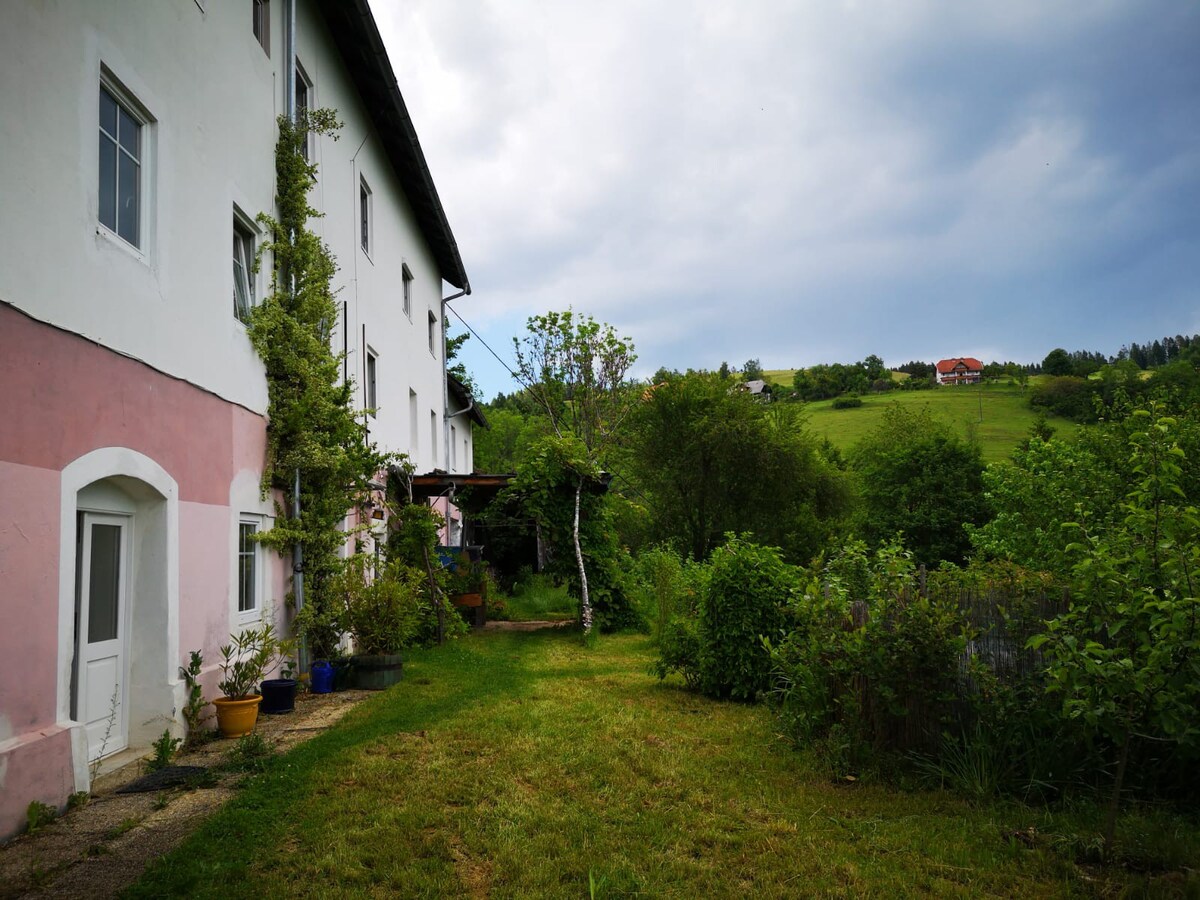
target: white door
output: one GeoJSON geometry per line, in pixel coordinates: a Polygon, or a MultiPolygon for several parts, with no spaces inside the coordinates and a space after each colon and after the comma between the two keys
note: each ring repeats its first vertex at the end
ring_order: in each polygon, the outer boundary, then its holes
{"type": "Polygon", "coordinates": [[[80,539],[78,547],[78,591],[74,709],[76,720],[86,725],[89,761],[125,748],[127,744],[127,597],[130,519],[123,516],[83,513],[80,517],[80,539]]]}

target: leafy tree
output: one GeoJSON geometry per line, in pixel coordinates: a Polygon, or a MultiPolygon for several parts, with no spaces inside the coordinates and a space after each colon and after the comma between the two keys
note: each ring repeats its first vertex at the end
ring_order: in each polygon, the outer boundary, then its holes
{"type": "Polygon", "coordinates": [[[763,378],[763,374],[760,362],[756,357],[748,360],[743,364],[742,371],[743,379],[747,381],[754,380],[759,380],[763,378]]]}
{"type": "Polygon", "coordinates": [[[880,425],[855,447],[848,458],[858,474],[863,505],[863,535],[876,545],[902,531],[917,562],[932,567],[943,561],[961,562],[971,546],[964,525],[980,525],[989,517],[983,493],[983,464],[979,448],[958,438],[944,422],[934,419],[927,407],[917,412],[893,403],[884,413],[880,425]]]}
{"type": "Polygon", "coordinates": [[[445,356],[448,374],[454,377],[465,387],[472,396],[478,396],[478,387],[463,362],[459,361],[449,364],[457,359],[463,345],[470,337],[470,332],[463,332],[457,335],[451,336],[449,332],[449,321],[448,316],[443,323],[443,332],[445,336],[445,356]]]}
{"type": "Polygon", "coordinates": [[[751,532],[759,542],[782,546],[790,559],[806,562],[842,526],[852,504],[846,478],[828,459],[804,425],[797,407],[784,404],[759,405],[744,393],[730,390],[728,382],[711,373],[691,373],[647,391],[630,418],[625,445],[630,473],[645,498],[656,539],[680,543],[696,560],[705,559],[727,532],[751,532]]]}
{"type": "Polygon", "coordinates": [[[1074,366],[1069,353],[1064,348],[1055,348],[1047,354],[1042,363],[1042,370],[1044,374],[1056,376],[1068,376],[1074,374],[1074,366]]]}
{"type": "Polygon", "coordinates": [[[623,423],[635,397],[624,381],[636,357],[630,338],[621,338],[611,326],[568,311],[529,317],[524,340],[514,338],[517,372],[530,397],[544,410],[559,441],[556,451],[572,473],[574,481],[574,513],[572,535],[579,579],[582,623],[586,635],[591,633],[593,621],[587,571],[580,539],[580,517],[585,484],[599,476],[605,451],[623,423]]]}
{"type": "Polygon", "coordinates": [[[524,413],[514,406],[508,405],[495,406],[489,405],[484,408],[489,428],[476,430],[474,434],[473,458],[476,471],[500,473],[516,472],[528,456],[530,450],[539,440],[552,432],[551,425],[545,416],[524,413]]]}
{"type": "Polygon", "coordinates": [[[1116,769],[1104,825],[1105,853],[1111,853],[1116,818],[1134,739],[1171,742],[1195,749],[1200,741],[1200,513],[1184,499],[1182,462],[1186,457],[1176,438],[1177,421],[1154,407],[1134,411],[1133,420],[1141,426],[1130,435],[1130,467],[1139,479],[1122,503],[1120,528],[1095,530],[1086,515],[1073,526],[1078,539],[1069,548],[1076,555],[1074,600],[1070,609],[1030,642],[1048,655],[1052,689],[1062,693],[1064,711],[1113,743],[1116,769]]]}
{"type": "Polygon", "coordinates": [[[1080,508],[1095,525],[1112,515],[1125,492],[1124,479],[1105,456],[1087,440],[1065,441],[1034,437],[1013,452],[1011,465],[990,466],[983,474],[985,496],[995,516],[982,526],[967,528],[973,548],[986,557],[1004,559],[1029,569],[1053,573],[1064,581],[1070,576],[1072,561],[1066,550],[1069,539],[1061,524],[1075,518],[1080,508]]]}
{"type": "Polygon", "coordinates": [[[719,377],[723,380],[727,380],[730,375],[730,371],[728,363],[724,361],[722,361],[718,370],[719,377]]]}

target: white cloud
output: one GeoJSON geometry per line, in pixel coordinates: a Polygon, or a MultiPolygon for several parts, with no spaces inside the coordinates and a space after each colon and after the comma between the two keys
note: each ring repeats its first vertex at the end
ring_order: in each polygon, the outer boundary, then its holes
{"type": "MultiPolygon", "coordinates": [[[[950,352],[1041,358],[1044,342],[1112,348],[1142,336],[1139,321],[1115,302],[1168,227],[1191,249],[1200,244],[1195,201],[1200,199],[1200,76],[1193,51],[1200,42],[1200,14],[1166,3],[971,3],[680,3],[384,2],[376,0],[376,15],[477,294],[463,310],[498,345],[528,313],[573,305],[632,334],[647,365],[708,366],[758,356],[769,367],[855,359],[876,351],[891,361],[950,352]],[[1023,320],[1044,312],[1052,297],[1058,302],[1042,323],[1065,331],[1037,337],[1023,320]],[[1105,310],[1070,332],[1096,298],[1098,280],[1105,310]],[[1123,252],[1130,257],[1120,278],[1101,275],[1123,252]]],[[[1184,285],[1197,285],[1198,264],[1158,254],[1160,319],[1189,327],[1184,285]]]]}

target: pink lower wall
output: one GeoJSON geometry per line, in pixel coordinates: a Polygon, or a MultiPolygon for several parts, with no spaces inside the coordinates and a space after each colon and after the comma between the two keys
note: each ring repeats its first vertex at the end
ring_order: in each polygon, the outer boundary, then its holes
{"type": "MultiPolygon", "coordinates": [[[[178,482],[181,500],[227,506],[234,445],[234,422],[250,417],[263,429],[263,418],[190,384],[159,373],[144,364],[110,351],[78,336],[34,320],[0,302],[0,460],[60,471],[70,462],[98,447],[128,447],[139,451],[166,469],[178,482]]],[[[248,452],[245,440],[239,441],[242,452],[248,452]]],[[[254,465],[261,468],[261,454],[254,465]]]]}
{"type": "MultiPolygon", "coordinates": [[[[186,663],[191,648],[204,651],[206,697],[215,696],[217,649],[229,635],[234,511],[230,507],[230,488],[239,473],[261,474],[265,451],[265,418],[73,335],[35,321],[0,302],[0,623],[0,741],[0,841],[21,829],[31,799],[61,806],[74,788],[70,734],[57,719],[61,470],[77,459],[101,447],[127,447],[157,462],[179,487],[178,547],[179,563],[179,662],[186,663]]],[[[266,553],[275,598],[282,597],[285,569],[274,553],[266,553]]]]}
{"type": "Polygon", "coordinates": [[[8,738],[54,724],[56,717],[58,615],[59,595],[58,564],[60,535],[59,510],[60,477],[58,472],[0,461],[0,620],[4,623],[0,630],[0,747],[8,738]]]}
{"type": "Polygon", "coordinates": [[[62,809],[71,793],[75,791],[69,732],[55,725],[41,731],[30,733],[10,743],[4,753],[0,755],[0,840],[21,830],[25,824],[29,804],[35,800],[62,809]]]}

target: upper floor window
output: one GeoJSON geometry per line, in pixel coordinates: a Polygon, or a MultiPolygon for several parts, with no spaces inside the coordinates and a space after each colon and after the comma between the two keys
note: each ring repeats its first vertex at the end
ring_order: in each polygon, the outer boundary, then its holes
{"type": "Polygon", "coordinates": [[[268,56],[270,55],[270,38],[269,34],[270,18],[270,0],[252,0],[252,25],[254,35],[268,56]]]}
{"type": "MultiPolygon", "coordinates": [[[[302,68],[297,64],[295,75],[295,95],[296,119],[298,123],[305,123],[308,113],[311,109],[311,90],[312,84],[305,74],[302,68]]],[[[301,149],[303,158],[307,161],[311,158],[310,148],[311,140],[311,132],[305,134],[301,149]]]]}
{"type": "Polygon", "coordinates": [[[376,410],[378,405],[377,384],[377,354],[368,347],[366,357],[366,404],[372,417],[376,415],[376,410]]]}
{"type": "Polygon", "coordinates": [[[144,121],[102,84],[99,93],[99,222],[135,247],[141,247],[141,231],[140,214],[142,186],[143,140],[144,121]]]}
{"type": "Polygon", "coordinates": [[[411,320],[412,308],[412,290],[413,276],[407,264],[402,264],[402,271],[403,299],[403,311],[411,320]]]}
{"type": "Polygon", "coordinates": [[[435,344],[436,340],[437,324],[437,317],[431,309],[428,313],[428,344],[430,352],[436,356],[435,344]]]}
{"type": "Polygon", "coordinates": [[[360,241],[363,251],[369,255],[371,250],[371,224],[370,220],[371,204],[371,191],[364,179],[360,179],[360,241]]]}
{"type": "Polygon", "coordinates": [[[255,294],[255,280],[253,270],[255,255],[255,236],[235,215],[233,222],[233,243],[234,315],[243,322],[248,320],[250,312],[256,301],[255,294]]]}

